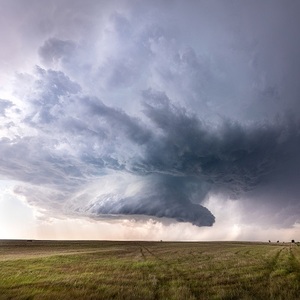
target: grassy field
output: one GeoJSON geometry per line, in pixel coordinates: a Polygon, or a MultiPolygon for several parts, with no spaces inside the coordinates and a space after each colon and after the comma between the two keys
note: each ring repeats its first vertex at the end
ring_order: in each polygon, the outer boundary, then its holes
{"type": "Polygon", "coordinates": [[[56,241],[0,241],[0,299],[156,299],[289,299],[300,299],[300,249],[297,245],[281,244],[226,242],[192,243],[149,242],[56,241]]]}

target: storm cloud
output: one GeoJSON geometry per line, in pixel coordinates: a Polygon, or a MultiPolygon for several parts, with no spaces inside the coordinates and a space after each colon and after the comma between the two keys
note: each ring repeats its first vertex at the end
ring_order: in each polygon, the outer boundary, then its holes
{"type": "MultiPolygon", "coordinates": [[[[7,47],[19,39],[30,55],[26,63],[21,64],[17,53],[11,58],[7,52],[0,52],[1,56],[16,65],[14,74],[6,67],[2,74],[8,87],[1,85],[0,106],[1,129],[0,150],[0,173],[2,178],[17,181],[16,193],[25,197],[30,204],[43,209],[50,215],[87,216],[92,218],[141,216],[167,218],[200,226],[212,226],[218,216],[204,206],[207,200],[217,195],[242,203],[247,221],[289,226],[299,222],[300,208],[298,201],[300,157],[299,88],[299,57],[300,43],[296,28],[300,26],[295,10],[300,5],[293,1],[286,2],[280,1],[247,1],[244,5],[234,2],[176,1],[148,4],[135,1],[112,1],[110,5],[95,1],[51,1],[49,11],[31,16],[28,4],[21,1],[2,1],[1,5],[7,12],[7,21],[17,20],[22,6],[24,27],[18,21],[14,24],[16,32],[13,37],[5,36],[7,47]]],[[[39,12],[40,4],[30,0],[32,10],[39,12]]]]}

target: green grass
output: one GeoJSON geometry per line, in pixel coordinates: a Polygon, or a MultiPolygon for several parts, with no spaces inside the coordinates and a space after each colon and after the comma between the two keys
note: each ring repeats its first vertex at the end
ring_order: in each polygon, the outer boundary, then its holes
{"type": "Polygon", "coordinates": [[[300,248],[295,245],[281,244],[222,242],[201,243],[141,242],[55,241],[0,241],[0,299],[159,299],[294,299],[300,299],[300,248]]]}

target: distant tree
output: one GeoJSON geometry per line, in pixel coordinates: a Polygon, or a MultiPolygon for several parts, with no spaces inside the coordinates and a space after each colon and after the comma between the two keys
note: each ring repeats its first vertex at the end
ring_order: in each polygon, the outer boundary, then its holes
{"type": "Polygon", "coordinates": [[[290,241],[293,243],[295,243],[295,241],[293,240],[290,241]]]}
{"type": "Polygon", "coordinates": [[[269,240],[269,243],[271,243],[271,240],[269,240]]]}

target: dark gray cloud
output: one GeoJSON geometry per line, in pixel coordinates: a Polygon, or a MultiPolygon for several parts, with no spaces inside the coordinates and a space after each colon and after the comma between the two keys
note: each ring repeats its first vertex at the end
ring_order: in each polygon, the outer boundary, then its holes
{"type": "MultiPolygon", "coordinates": [[[[6,119],[1,144],[0,172],[3,177],[24,182],[16,191],[33,203],[57,214],[85,214],[95,217],[105,215],[142,215],[171,218],[201,226],[214,224],[214,215],[202,205],[214,194],[241,201],[248,221],[277,224],[284,218],[286,227],[299,221],[298,186],[300,159],[299,152],[299,86],[296,80],[300,77],[299,59],[300,41],[297,33],[299,4],[295,1],[248,1],[244,3],[213,1],[181,1],[144,3],[137,1],[72,1],[51,1],[48,11],[41,10],[41,4],[30,0],[31,6],[20,1],[2,1],[1,5],[16,34],[3,36],[7,51],[0,50],[1,58],[11,63],[17,74],[11,82],[12,99],[0,101],[0,116],[6,119]],[[29,53],[27,65],[40,65],[33,70],[22,65],[17,53],[11,58],[9,54],[17,43],[24,45],[24,55],[29,53]]],[[[11,74],[8,68],[3,68],[5,77],[11,74]]]]}
{"type": "Polygon", "coordinates": [[[101,205],[104,199],[100,199],[91,209],[91,213],[118,215],[143,215],[161,218],[163,217],[174,219],[179,222],[189,222],[197,226],[210,226],[214,223],[215,219],[214,217],[208,209],[200,205],[189,202],[183,202],[184,198],[180,199],[177,198],[171,202],[169,198],[173,196],[170,192],[165,195],[159,193],[149,197],[145,197],[144,195],[138,195],[135,197],[123,198],[116,203],[108,196],[109,202],[105,205],[101,205]],[[167,201],[165,197],[169,197],[167,201]]]}
{"type": "MultiPolygon", "coordinates": [[[[226,120],[215,126],[209,123],[200,120],[192,113],[187,113],[185,109],[174,106],[164,93],[146,91],[145,113],[161,131],[161,135],[153,147],[147,149],[144,165],[150,169],[160,172],[194,176],[211,184],[212,189],[228,191],[233,198],[241,197],[240,192],[246,192],[254,189],[258,186],[267,185],[273,182],[277,187],[280,181],[283,186],[289,181],[292,185],[297,186],[297,174],[296,170],[299,166],[299,160],[297,150],[299,146],[299,119],[285,118],[271,122],[256,122],[249,125],[243,125],[237,122],[226,120]]],[[[299,192],[296,188],[295,195],[299,192]]]]}

